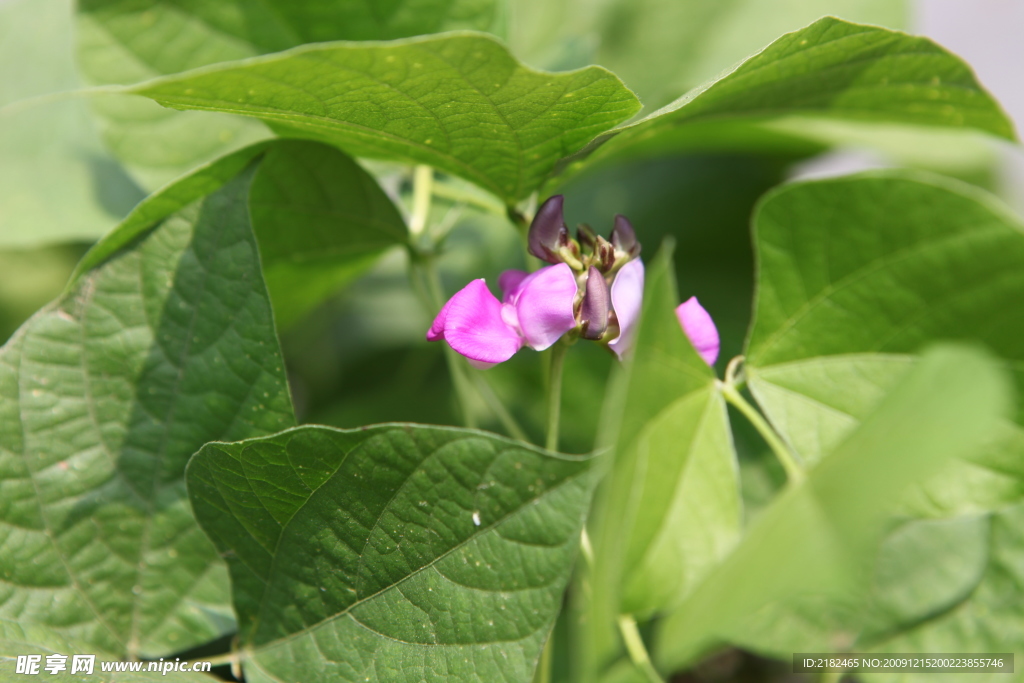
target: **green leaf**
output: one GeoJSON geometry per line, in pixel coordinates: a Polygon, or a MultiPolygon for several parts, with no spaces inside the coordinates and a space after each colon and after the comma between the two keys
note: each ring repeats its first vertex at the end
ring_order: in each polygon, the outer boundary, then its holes
{"type": "Polygon", "coordinates": [[[197,519],[229,563],[247,681],[437,681],[485,680],[530,681],[544,642],[554,622],[579,544],[579,533],[591,492],[588,460],[556,455],[482,432],[451,428],[390,424],[345,431],[311,425],[236,444],[209,443],[191,461],[186,478],[197,519]]]}
{"type": "Polygon", "coordinates": [[[632,359],[614,381],[602,423],[621,427],[609,429],[602,440],[614,446],[614,461],[595,508],[593,525],[595,558],[589,583],[593,597],[585,623],[592,651],[585,659],[602,667],[616,651],[611,630],[619,613],[649,616],[677,605],[731,549],[739,534],[742,515],[736,459],[724,402],[711,369],[694,350],[673,312],[679,301],[673,271],[671,246],[662,249],[648,271],[643,311],[632,359]]]}
{"type": "Polygon", "coordinates": [[[199,168],[160,191],[148,196],[118,225],[94,245],[81,260],[70,280],[69,288],[75,285],[81,276],[129,246],[161,221],[189,205],[218,190],[241,172],[255,159],[265,152],[271,142],[256,144],[220,158],[199,168]]]}
{"type": "Polygon", "coordinates": [[[612,130],[596,139],[578,158],[591,154],[590,163],[613,158],[676,153],[686,150],[728,149],[775,145],[781,132],[784,146],[792,147],[792,141],[809,128],[813,139],[820,122],[839,121],[860,124],[896,124],[917,127],[975,130],[1014,140],[1013,124],[992,97],[979,85],[968,65],[930,40],[874,26],[863,26],[827,16],[801,30],[783,36],[721,77],[697,87],[679,99],[639,121],[612,130]],[[786,124],[782,131],[771,131],[772,125],[786,124]]]}
{"type": "Polygon", "coordinates": [[[143,195],[103,148],[84,101],[54,94],[80,87],[70,52],[72,40],[72,2],[68,0],[12,0],[0,4],[0,207],[0,246],[23,247],[75,239],[92,239],[109,230],[143,195]]]}
{"type": "MultiPolygon", "coordinates": [[[[36,625],[27,624],[0,617],[0,675],[9,680],[19,680],[24,674],[17,674],[17,656],[22,655],[41,655],[38,676],[59,683],[151,683],[158,681],[174,683],[203,682],[212,683],[219,679],[197,672],[150,671],[130,672],[102,672],[102,662],[123,662],[122,658],[109,653],[98,651],[95,647],[72,642],[50,629],[36,625]],[[72,676],[73,655],[95,655],[92,674],[80,671],[72,676]],[[65,670],[55,675],[45,669],[47,662],[46,657],[53,654],[65,656],[65,670]]],[[[140,665],[146,669],[150,662],[145,662],[140,665]]]]}
{"type": "MultiPolygon", "coordinates": [[[[966,562],[971,570],[980,564],[983,574],[967,595],[962,595],[958,602],[950,592],[951,599],[944,609],[921,614],[921,619],[876,640],[871,649],[878,652],[947,652],[965,648],[978,652],[1019,651],[1024,640],[1024,611],[1019,600],[1015,599],[1024,589],[1024,569],[1020,559],[1024,541],[1024,505],[1017,505],[975,522],[983,533],[970,538],[962,548],[949,544],[938,552],[929,554],[929,563],[948,566],[965,560],[957,557],[973,550],[966,562]],[[980,543],[982,549],[972,550],[980,543]]],[[[912,682],[932,680],[924,674],[904,674],[899,680],[912,682]]],[[[893,676],[874,675],[872,681],[896,680],[893,676]]],[[[944,535],[949,538],[953,535],[947,529],[944,535]]],[[[956,586],[947,579],[946,584],[956,586]]],[[[991,680],[1000,680],[992,675],[991,680]]]]}
{"type": "Polygon", "coordinates": [[[659,107],[683,95],[692,88],[734,66],[795,27],[809,24],[828,14],[862,23],[900,28],[906,23],[906,3],[896,0],[788,0],[783,6],[751,0],[700,0],[685,2],[670,0],[633,0],[613,3],[600,15],[599,25],[602,35],[610,37],[597,46],[597,61],[621,76],[638,94],[648,107],[659,107]]]}
{"type": "Polygon", "coordinates": [[[143,84],[130,89],[171,108],[235,113],[262,119],[283,135],[315,139],[340,147],[353,156],[380,157],[427,164],[474,182],[510,203],[525,197],[540,186],[560,158],[578,150],[599,133],[637,113],[639,101],[613,74],[597,66],[560,74],[537,72],[518,63],[501,43],[484,34],[458,33],[384,43],[339,43],[300,47],[280,54],[212,67],[143,84]]]}
{"type": "Polygon", "coordinates": [[[912,483],[924,481],[948,461],[984,446],[990,431],[1011,411],[1011,382],[989,356],[960,347],[942,347],[926,353],[836,450],[808,471],[805,482],[791,486],[764,511],[730,557],[675,612],[665,619],[656,639],[659,664],[669,671],[683,666],[768,604],[815,596],[829,602],[848,600],[864,591],[862,575],[903,491],[912,483]]]}
{"type": "Polygon", "coordinates": [[[259,245],[262,265],[278,326],[287,327],[315,305],[365,271],[389,247],[403,243],[406,233],[404,223],[396,207],[368,173],[337,149],[305,141],[265,141],[245,148],[198,168],[165,189],[146,198],[121,224],[95,245],[79,263],[71,282],[125,247],[160,220],[224,185],[256,159],[258,164],[248,197],[252,226],[259,245]]]}
{"type": "MultiPolygon", "coordinates": [[[[143,3],[132,0],[84,0],[79,3],[78,60],[84,75],[95,84],[130,84],[207,65],[280,51],[305,43],[339,40],[384,40],[454,29],[475,29],[502,32],[504,22],[502,4],[493,0],[401,0],[384,4],[353,0],[277,0],[255,3],[245,0],[206,0],[202,3],[165,0],[143,3]]],[[[106,143],[146,188],[153,189],[193,168],[267,136],[266,128],[255,121],[209,113],[174,113],[137,97],[107,97],[96,103],[106,143]]]]}
{"type": "Polygon", "coordinates": [[[87,645],[123,656],[162,655],[207,641],[235,628],[227,600],[227,572],[190,513],[183,477],[187,459],[206,441],[262,435],[293,424],[291,404],[246,206],[251,171],[211,195],[188,204],[79,279],[65,295],[29,320],[0,352],[0,530],[6,542],[0,560],[0,616],[43,626],[87,645]]]}
{"type": "MultiPolygon", "coordinates": [[[[748,344],[746,372],[752,392],[775,426],[805,461],[814,462],[841,440],[909,368],[922,347],[939,339],[981,341],[1012,366],[1018,387],[1024,386],[1024,321],[1012,314],[1024,293],[1024,228],[1019,219],[988,195],[961,184],[913,174],[887,172],[793,185],[775,192],[763,201],[754,220],[759,273],[755,317],[748,344]]],[[[964,509],[981,511],[1019,499],[1024,483],[1024,431],[1008,422],[993,433],[993,444],[915,497],[917,513],[944,514],[964,509]]],[[[1024,419],[1024,412],[1017,411],[1018,426],[1024,419]]]]}
{"type": "Polygon", "coordinates": [[[254,230],[259,244],[264,272],[278,325],[286,327],[315,305],[365,271],[387,248],[404,243],[407,233],[403,219],[395,206],[373,178],[354,161],[334,148],[307,141],[283,141],[273,145],[260,164],[252,185],[250,207],[254,230]]]}

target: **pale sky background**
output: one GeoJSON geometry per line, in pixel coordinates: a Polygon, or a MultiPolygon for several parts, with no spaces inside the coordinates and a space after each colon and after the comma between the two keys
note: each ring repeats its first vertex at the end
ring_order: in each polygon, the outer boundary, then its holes
{"type": "MultiPolygon", "coordinates": [[[[980,81],[998,99],[1013,118],[1019,135],[1024,131],[1024,0],[916,0],[912,31],[928,36],[965,59],[974,69],[980,81]]],[[[1007,145],[1003,151],[1004,169],[1004,197],[1019,213],[1024,213],[1024,151],[1007,145]]]]}

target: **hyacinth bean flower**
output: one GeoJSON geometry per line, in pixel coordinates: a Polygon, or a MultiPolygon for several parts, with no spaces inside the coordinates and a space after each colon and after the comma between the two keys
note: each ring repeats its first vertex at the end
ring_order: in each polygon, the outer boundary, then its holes
{"type": "Polygon", "coordinates": [[[429,341],[444,340],[477,367],[488,367],[508,359],[525,345],[539,351],[547,348],[571,331],[571,340],[582,338],[605,344],[620,357],[629,350],[642,302],[644,268],[639,258],[640,247],[632,227],[625,217],[616,215],[610,240],[597,235],[587,226],[580,226],[575,239],[571,237],[563,217],[563,197],[556,195],[548,199],[538,210],[528,232],[528,249],[532,255],[550,264],[531,274],[515,270],[505,271],[498,280],[503,293],[501,302],[489,291],[484,280],[475,280],[454,295],[438,314],[427,334],[429,341]]]}
{"type": "Polygon", "coordinates": [[[684,332],[702,359],[709,365],[714,365],[720,351],[720,343],[718,331],[711,317],[705,309],[701,306],[696,297],[691,297],[676,308],[676,316],[684,332]]]}
{"type": "Polygon", "coordinates": [[[564,263],[543,268],[531,274],[516,270],[505,271],[498,280],[504,294],[501,302],[490,292],[483,279],[474,280],[452,297],[439,312],[427,334],[428,341],[444,340],[476,367],[485,368],[507,360],[525,345],[539,351],[550,347],[564,334],[577,326],[574,305],[578,289],[575,276],[569,266],[564,263]]]}

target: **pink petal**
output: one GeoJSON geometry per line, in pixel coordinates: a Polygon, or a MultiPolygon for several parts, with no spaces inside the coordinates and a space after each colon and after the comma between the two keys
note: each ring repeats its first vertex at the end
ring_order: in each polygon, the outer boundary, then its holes
{"type": "Polygon", "coordinates": [[[643,301],[644,271],[643,263],[638,259],[634,259],[623,266],[617,274],[611,285],[611,301],[620,329],[619,335],[608,346],[621,358],[630,348],[634,339],[643,301]]]}
{"type": "Polygon", "coordinates": [[[445,339],[444,328],[447,315],[452,299],[446,302],[436,317],[427,333],[426,338],[429,341],[437,341],[445,339]]]}
{"type": "Polygon", "coordinates": [[[534,349],[540,351],[550,347],[564,334],[577,326],[573,310],[575,297],[578,289],[573,272],[568,265],[562,263],[542,268],[524,278],[510,300],[516,311],[520,328],[527,344],[534,349]]]}
{"type": "Polygon", "coordinates": [[[453,296],[439,314],[428,334],[428,340],[433,334],[434,340],[444,338],[454,350],[471,360],[492,365],[507,360],[521,348],[523,341],[517,332],[502,320],[501,311],[502,305],[487,287],[483,278],[471,282],[453,296]]]}
{"type": "Polygon", "coordinates": [[[504,271],[499,277],[499,285],[503,293],[503,301],[508,302],[518,293],[524,280],[530,276],[526,271],[512,269],[504,271]]]}
{"type": "Polygon", "coordinates": [[[710,365],[714,364],[719,354],[720,342],[718,331],[710,315],[699,303],[696,297],[691,297],[676,308],[676,314],[682,328],[694,347],[702,358],[710,365]]]}

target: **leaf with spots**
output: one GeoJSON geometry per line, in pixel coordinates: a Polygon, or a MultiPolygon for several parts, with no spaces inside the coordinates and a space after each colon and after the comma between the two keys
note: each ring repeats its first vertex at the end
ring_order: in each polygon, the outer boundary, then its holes
{"type": "Polygon", "coordinates": [[[560,606],[575,556],[591,489],[589,460],[549,453],[476,430],[391,424],[346,431],[310,425],[243,442],[207,444],[190,462],[186,477],[197,520],[229,562],[246,680],[255,683],[283,680],[377,682],[529,681],[560,606]]]}
{"type": "Polygon", "coordinates": [[[0,352],[0,617],[34,625],[119,657],[161,656],[190,647],[234,630],[225,567],[191,515],[183,473],[189,457],[209,440],[245,438],[277,431],[295,422],[247,208],[251,168],[206,196],[192,199],[78,278],[66,294],[31,318],[0,352]]]}
{"type": "Polygon", "coordinates": [[[427,164],[472,181],[510,203],[526,197],[543,183],[559,159],[580,149],[600,133],[635,114],[641,105],[615,75],[597,66],[559,74],[534,71],[517,61],[502,44],[485,34],[453,33],[444,35],[379,43],[335,43],[303,46],[282,53],[228,63],[147,82],[129,89],[174,109],[235,113],[264,121],[281,135],[314,139],[335,145],[355,156],[385,158],[427,164]]]}

